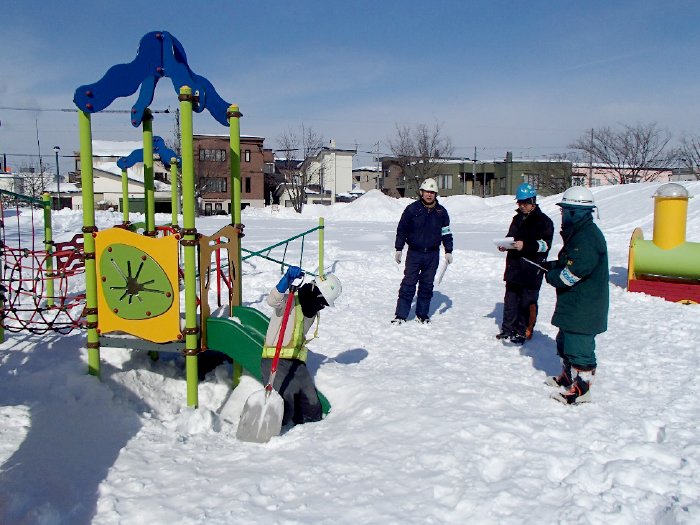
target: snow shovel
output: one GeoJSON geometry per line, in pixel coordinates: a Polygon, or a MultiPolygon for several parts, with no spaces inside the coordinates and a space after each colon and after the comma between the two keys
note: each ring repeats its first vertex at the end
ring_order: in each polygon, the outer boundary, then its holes
{"type": "Polygon", "coordinates": [[[258,443],[267,443],[272,437],[280,434],[284,412],[284,401],[278,392],[274,390],[272,386],[275,378],[287,323],[294,301],[294,293],[293,288],[289,293],[281,326],[275,354],[272,364],[268,383],[264,389],[255,392],[249,396],[242,411],[237,430],[236,436],[239,440],[258,443]]]}

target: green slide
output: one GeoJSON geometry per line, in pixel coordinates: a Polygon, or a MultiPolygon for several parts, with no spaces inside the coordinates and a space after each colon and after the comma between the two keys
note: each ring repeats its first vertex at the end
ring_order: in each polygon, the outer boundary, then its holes
{"type": "MultiPolygon", "coordinates": [[[[233,308],[232,316],[237,318],[240,322],[230,318],[208,317],[207,322],[207,343],[208,349],[223,353],[238,363],[257,379],[262,382],[260,369],[262,349],[269,322],[269,318],[254,308],[239,306],[233,308]]],[[[331,408],[327,399],[317,390],[318,396],[322,406],[323,413],[327,414],[331,408]]]]}

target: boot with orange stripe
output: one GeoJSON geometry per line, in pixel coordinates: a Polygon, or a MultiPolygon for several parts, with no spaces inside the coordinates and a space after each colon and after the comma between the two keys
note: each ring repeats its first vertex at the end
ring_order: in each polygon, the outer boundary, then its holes
{"type": "Polygon", "coordinates": [[[571,365],[567,359],[561,358],[562,366],[562,372],[557,376],[549,376],[545,381],[547,385],[557,388],[559,387],[568,388],[572,385],[572,378],[571,365]]]}
{"type": "Polygon", "coordinates": [[[591,401],[590,388],[595,378],[595,368],[590,370],[582,370],[572,367],[571,370],[572,382],[566,391],[558,392],[552,395],[552,398],[565,404],[578,404],[591,401]]]}

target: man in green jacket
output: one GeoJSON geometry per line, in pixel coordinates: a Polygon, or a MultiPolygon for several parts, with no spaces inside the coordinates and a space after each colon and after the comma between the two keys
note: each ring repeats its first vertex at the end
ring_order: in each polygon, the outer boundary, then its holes
{"type": "Polygon", "coordinates": [[[553,398],[565,404],[576,404],[590,401],[590,388],[594,380],[597,365],[595,353],[595,336],[606,331],[609,305],[609,273],[607,247],[604,236],[594,222],[592,213],[595,206],[593,195],[587,188],[574,187],[567,190],[559,204],[562,215],[562,236],[564,243],[557,260],[549,263],[550,268],[546,275],[547,282],[556,288],[557,300],[552,324],[560,328],[556,338],[557,352],[562,361],[562,374],[547,378],[547,384],[556,387],[561,387],[561,391],[554,394],[553,398]]]}

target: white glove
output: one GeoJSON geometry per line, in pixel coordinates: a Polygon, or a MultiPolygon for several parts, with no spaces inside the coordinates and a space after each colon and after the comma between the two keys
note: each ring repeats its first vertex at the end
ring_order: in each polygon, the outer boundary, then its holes
{"type": "Polygon", "coordinates": [[[453,261],[453,257],[452,253],[446,253],[445,256],[445,260],[447,264],[451,264],[453,261]]]}
{"type": "Polygon", "coordinates": [[[396,251],[395,254],[395,259],[397,264],[399,264],[401,263],[402,255],[402,251],[396,251]]]}

